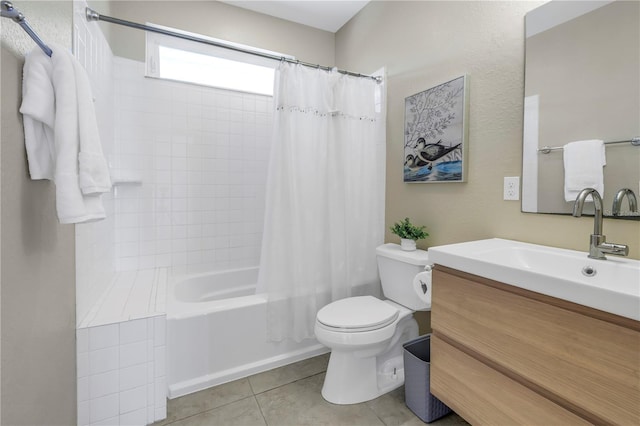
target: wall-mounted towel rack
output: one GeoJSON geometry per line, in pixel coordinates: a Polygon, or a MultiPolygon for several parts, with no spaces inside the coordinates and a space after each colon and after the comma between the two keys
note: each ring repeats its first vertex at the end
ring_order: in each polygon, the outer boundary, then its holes
{"type": "Polygon", "coordinates": [[[52,56],[52,51],[39,37],[35,32],[29,25],[26,20],[25,16],[19,11],[13,7],[12,3],[8,1],[1,1],[1,16],[4,18],[10,18],[21,26],[25,32],[29,35],[40,48],[50,57],[52,56]]]}
{"type": "MultiPolygon", "coordinates": [[[[607,145],[629,143],[634,146],[640,146],[640,137],[635,137],[629,140],[615,141],[603,142],[607,145]]],[[[543,148],[538,149],[538,153],[547,154],[552,151],[563,150],[564,147],[560,146],[552,147],[546,146],[541,147],[543,148]]]]}

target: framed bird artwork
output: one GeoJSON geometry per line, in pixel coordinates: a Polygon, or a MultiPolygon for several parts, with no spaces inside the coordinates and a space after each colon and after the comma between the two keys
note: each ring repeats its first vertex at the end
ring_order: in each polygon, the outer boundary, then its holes
{"type": "Polygon", "coordinates": [[[459,77],[405,98],[404,157],[404,183],[466,182],[467,166],[467,128],[468,98],[467,75],[459,77]]]}

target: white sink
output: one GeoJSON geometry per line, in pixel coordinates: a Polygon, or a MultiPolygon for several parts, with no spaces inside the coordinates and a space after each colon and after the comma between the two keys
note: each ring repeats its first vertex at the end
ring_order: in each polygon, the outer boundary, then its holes
{"type": "Polygon", "coordinates": [[[597,260],[588,258],[587,253],[501,239],[488,239],[455,244],[432,247],[428,251],[431,262],[522,288],[640,321],[640,261],[608,255],[606,260],[597,260]]]}

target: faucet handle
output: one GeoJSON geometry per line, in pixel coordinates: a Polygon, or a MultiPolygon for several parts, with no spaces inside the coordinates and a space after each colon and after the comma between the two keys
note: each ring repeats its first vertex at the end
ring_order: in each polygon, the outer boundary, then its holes
{"type": "Polygon", "coordinates": [[[628,256],[629,250],[628,245],[612,243],[604,242],[597,246],[603,253],[622,256],[628,256]]]}

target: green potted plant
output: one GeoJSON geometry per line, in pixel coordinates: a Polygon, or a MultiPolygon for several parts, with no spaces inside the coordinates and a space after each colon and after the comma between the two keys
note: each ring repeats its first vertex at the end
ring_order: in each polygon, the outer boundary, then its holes
{"type": "Polygon", "coordinates": [[[416,226],[411,223],[408,217],[403,220],[395,223],[390,229],[393,234],[398,235],[401,239],[401,247],[403,250],[410,251],[416,250],[416,240],[425,239],[429,234],[425,230],[425,226],[416,226]]]}

